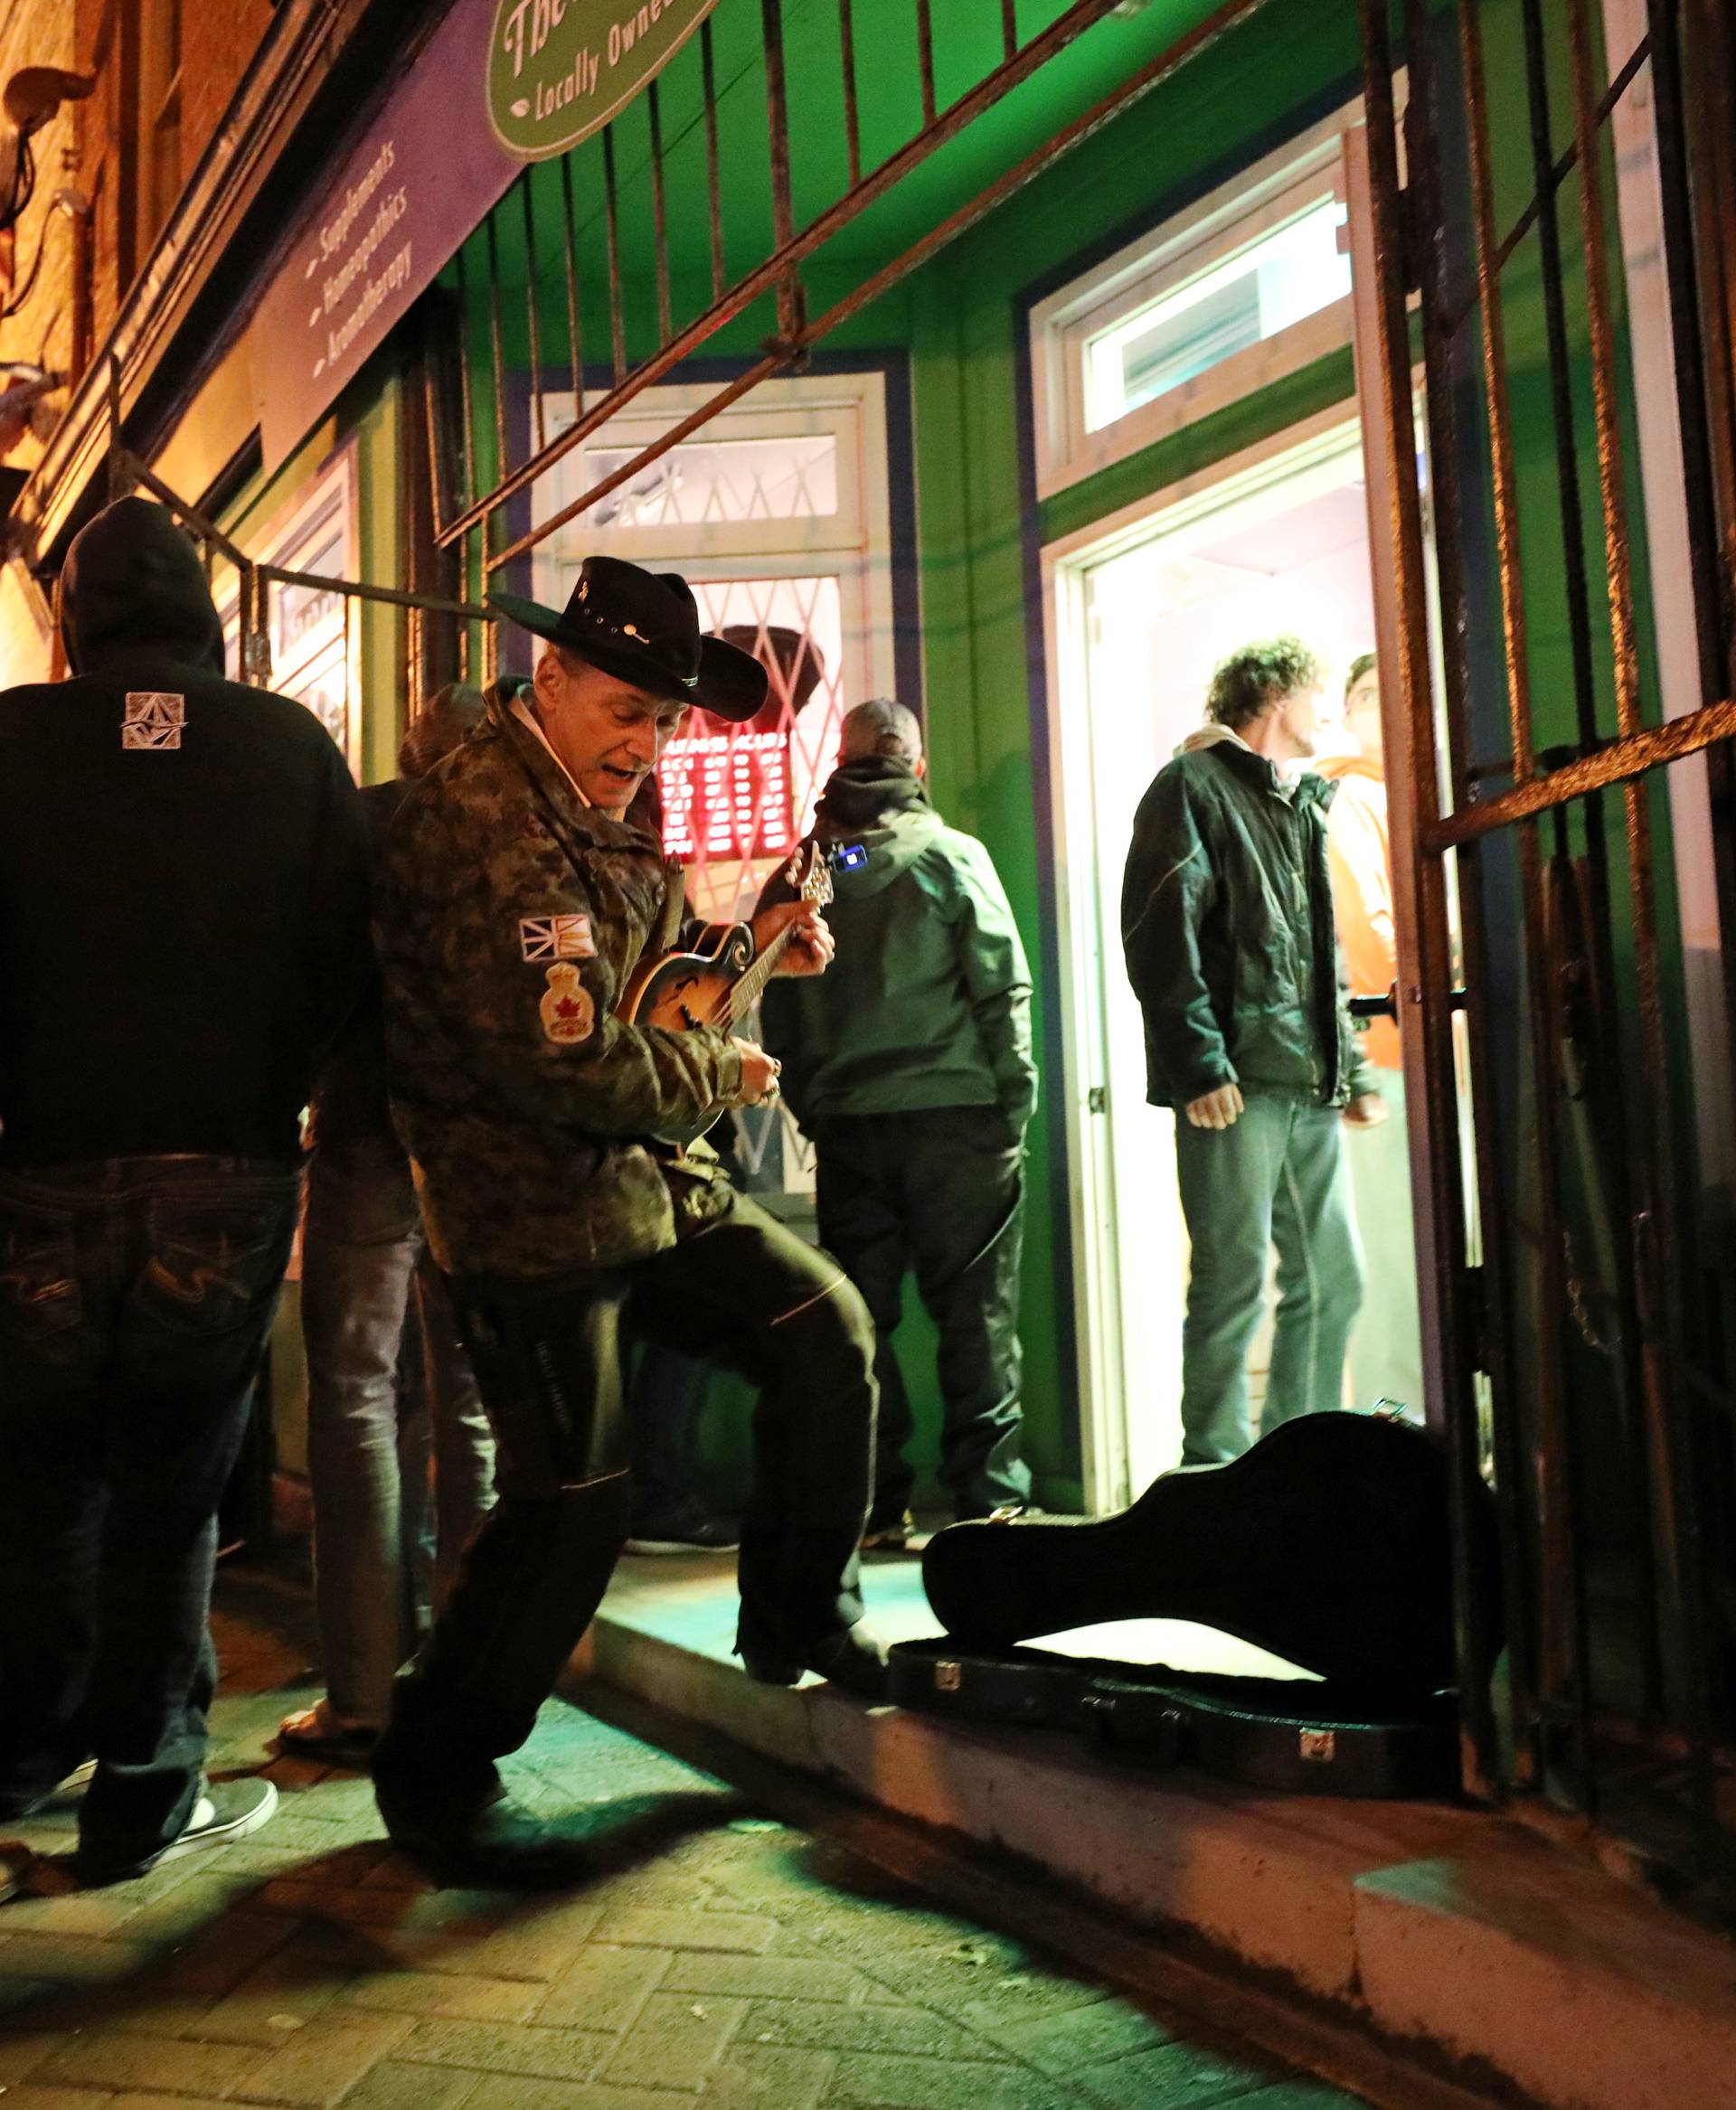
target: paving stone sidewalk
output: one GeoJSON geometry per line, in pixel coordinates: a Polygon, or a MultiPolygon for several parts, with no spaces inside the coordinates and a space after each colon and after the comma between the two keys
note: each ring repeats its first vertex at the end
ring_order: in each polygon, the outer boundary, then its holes
{"type": "MultiPolygon", "coordinates": [[[[507,1768],[515,1794],[551,1812],[584,1804],[595,1821],[599,1871],[584,1890],[551,1897],[432,1889],[386,1847],[365,1780],[270,1755],[278,1716],[308,1695],[306,1602],[284,1582],[244,1573],[224,1578],[216,1629],[225,1675],[214,1716],[213,1772],[266,1766],[283,1797],[279,1816],[252,1839],[107,1891],[0,1907],[0,2110],[178,2110],[215,2103],[392,2110],[1354,2110],[1354,2098],[1201,2030],[1185,2014],[1137,2005],[1061,1963],[942,1907],[827,1838],[768,1818],[722,1782],[561,1700],[549,1703],[528,1749],[507,1768]]],[[[47,1846],[71,1835],[63,1814],[17,1827],[17,1836],[47,1846]]]]}

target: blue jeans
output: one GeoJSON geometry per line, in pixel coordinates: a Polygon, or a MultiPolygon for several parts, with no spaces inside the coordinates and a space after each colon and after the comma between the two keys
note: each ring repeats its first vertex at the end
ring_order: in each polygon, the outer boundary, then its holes
{"type": "Polygon", "coordinates": [[[1242,1455],[1251,1441],[1246,1365],[1249,1347],[1263,1310],[1269,1255],[1277,1247],[1278,1301],[1261,1431],[1298,1415],[1341,1407],[1346,1345],[1363,1295],[1363,1261],[1350,1206],[1342,1113],[1307,1097],[1245,1087],[1245,1111],[1227,1131],[1195,1128],[1177,1110],[1176,1144],[1180,1196],[1193,1250],[1183,1344],[1184,1464],[1222,1463],[1242,1455]]]}
{"type": "Polygon", "coordinates": [[[294,1232],[300,1176],[289,1166],[190,1156],[128,1158],[0,1174],[0,1807],[23,1805],[92,1753],[99,1768],[80,1811],[80,1858],[90,1868],[120,1872],[146,1861],[184,1831],[199,1792],[216,1664],[207,1628],[219,1502],[242,1438],[252,1389],[294,1232]]]}
{"type": "Polygon", "coordinates": [[[1378,1127],[1351,1131],[1346,1139],[1350,1182],[1366,1271],[1366,1292],[1362,1311],[1351,1338],[1350,1362],[1356,1407],[1370,1409],[1382,1399],[1406,1408],[1411,1420],[1423,1420],[1418,1284],[1403,1075],[1399,1069],[1376,1069],[1376,1088],[1389,1110],[1389,1119],[1378,1127]]]}
{"type": "Polygon", "coordinates": [[[308,1371],[308,1465],[315,1510],[316,1602],[330,1705],[347,1722],[379,1729],[388,1717],[393,1677],[417,1646],[466,1542],[493,1501],[493,1439],[440,1277],[427,1257],[408,1163],[389,1138],[344,1154],[316,1153],[311,1168],[303,1250],[301,1312],[308,1371]]]}

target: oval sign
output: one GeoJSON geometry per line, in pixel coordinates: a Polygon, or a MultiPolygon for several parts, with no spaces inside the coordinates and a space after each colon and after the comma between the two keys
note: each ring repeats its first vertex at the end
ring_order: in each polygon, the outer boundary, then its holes
{"type": "Polygon", "coordinates": [[[716,5],[716,0],[499,0],[489,57],[487,89],[491,124],[500,141],[514,154],[534,160],[569,150],[607,123],[663,68],[716,5]]]}

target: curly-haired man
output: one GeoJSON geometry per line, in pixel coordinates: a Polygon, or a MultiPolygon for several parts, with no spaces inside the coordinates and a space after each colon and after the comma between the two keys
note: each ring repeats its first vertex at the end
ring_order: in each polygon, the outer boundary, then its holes
{"type": "Polygon", "coordinates": [[[1362,1298],[1362,1261],[1347,1194],[1342,1122],[1372,1125],[1386,1117],[1345,1006],[1333,916],[1325,819],[1334,787],[1297,767],[1314,754],[1320,736],[1322,678],[1316,657],[1294,636],[1244,646],[1216,668],[1207,697],[1207,720],[1155,778],[1138,809],[1124,884],[1121,924],[1128,973],[1146,1020],[1149,1101],[1175,1109],[1179,1191],[1193,1248],[1184,1343],[1184,1463],[1218,1463],[1240,1455],[1251,1440],[1245,1359],[1263,1304],[1269,1250],[1277,1246],[1278,1304],[1262,1426],[1341,1404],[1346,1342],[1362,1298]]]}

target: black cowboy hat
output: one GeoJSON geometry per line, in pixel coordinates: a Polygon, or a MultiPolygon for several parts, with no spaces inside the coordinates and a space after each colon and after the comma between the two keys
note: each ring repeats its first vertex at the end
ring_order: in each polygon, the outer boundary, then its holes
{"type": "Polygon", "coordinates": [[[620,559],[596,555],[583,560],[578,582],[564,612],[509,594],[492,595],[488,604],[507,619],[649,692],[700,706],[722,718],[739,722],[753,718],[766,700],[767,669],[755,656],[700,630],[697,605],[688,583],[676,573],[656,574],[620,559]]]}

